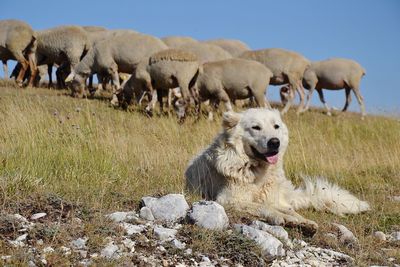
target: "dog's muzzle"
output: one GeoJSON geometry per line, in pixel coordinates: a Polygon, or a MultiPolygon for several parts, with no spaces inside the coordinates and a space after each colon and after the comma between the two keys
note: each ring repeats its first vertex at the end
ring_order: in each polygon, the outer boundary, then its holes
{"type": "Polygon", "coordinates": [[[258,151],[255,147],[251,146],[250,145],[253,154],[255,157],[259,159],[267,162],[270,164],[276,164],[278,160],[278,156],[280,144],[280,140],[277,138],[272,138],[268,141],[267,146],[267,151],[266,153],[262,153],[258,151]]]}

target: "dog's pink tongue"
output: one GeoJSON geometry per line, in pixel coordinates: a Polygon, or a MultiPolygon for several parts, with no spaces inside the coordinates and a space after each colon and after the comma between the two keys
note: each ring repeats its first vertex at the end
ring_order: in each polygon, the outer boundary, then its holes
{"type": "Polygon", "coordinates": [[[266,157],[267,162],[271,164],[276,164],[278,160],[278,155],[276,155],[272,156],[266,157]]]}

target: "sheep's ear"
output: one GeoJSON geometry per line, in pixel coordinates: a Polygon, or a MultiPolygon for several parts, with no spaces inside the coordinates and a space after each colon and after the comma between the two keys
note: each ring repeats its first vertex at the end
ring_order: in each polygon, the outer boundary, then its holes
{"type": "Polygon", "coordinates": [[[234,127],[239,123],[241,116],[241,115],[242,114],[231,111],[228,111],[230,112],[225,112],[223,115],[223,122],[222,124],[224,129],[226,130],[230,129],[234,127]]]}
{"type": "Polygon", "coordinates": [[[73,80],[74,76],[74,74],[72,71],[67,77],[65,80],[65,82],[69,82],[73,80]]]}

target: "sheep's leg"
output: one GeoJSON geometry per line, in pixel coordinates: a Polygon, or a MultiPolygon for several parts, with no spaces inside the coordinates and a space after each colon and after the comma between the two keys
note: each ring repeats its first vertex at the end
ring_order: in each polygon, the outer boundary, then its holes
{"type": "Polygon", "coordinates": [[[300,81],[295,84],[297,84],[296,89],[298,93],[300,98],[300,102],[296,113],[297,115],[303,112],[304,112],[304,97],[305,95],[304,88],[301,81],[300,81]]]}
{"type": "Polygon", "coordinates": [[[331,116],[330,108],[328,104],[326,102],[324,98],[324,96],[323,92],[321,88],[317,88],[319,89],[316,89],[318,93],[320,100],[324,105],[327,111],[327,115],[330,116],[331,116]]]}
{"type": "Polygon", "coordinates": [[[160,114],[164,113],[163,112],[163,94],[162,94],[163,92],[159,89],[157,89],[157,101],[159,102],[160,110],[160,114]]]}
{"type": "Polygon", "coordinates": [[[307,98],[305,107],[303,111],[304,112],[308,110],[310,106],[311,100],[312,95],[315,88],[316,87],[311,87],[309,90],[308,95],[307,93],[307,98]]]}
{"type": "Polygon", "coordinates": [[[266,98],[262,92],[260,93],[252,91],[252,93],[254,97],[256,104],[259,107],[263,107],[271,109],[271,106],[269,102],[266,98]]]}
{"type": "MultiPolygon", "coordinates": [[[[18,52],[14,55],[16,59],[21,65],[21,68],[16,80],[17,84],[20,86],[22,86],[26,71],[28,70],[29,64],[28,60],[26,59],[22,53],[23,52],[18,52]]],[[[36,78],[35,76],[34,78],[36,78]]]]}
{"type": "Polygon", "coordinates": [[[148,104],[146,108],[146,111],[151,117],[152,113],[152,112],[154,108],[157,101],[158,96],[157,91],[158,90],[152,90],[151,93],[151,100],[148,104]]]}
{"type": "Polygon", "coordinates": [[[225,110],[228,111],[233,111],[232,105],[229,97],[227,93],[223,89],[219,89],[218,91],[217,98],[219,100],[223,102],[224,102],[225,110]]]}
{"type": "Polygon", "coordinates": [[[366,115],[365,107],[364,105],[364,101],[362,95],[361,96],[360,91],[358,87],[354,87],[353,90],[354,93],[357,99],[360,106],[362,117],[363,119],[366,115]]]}
{"type": "Polygon", "coordinates": [[[89,90],[93,90],[93,74],[90,74],[88,80],[88,88],[89,90]]]}
{"type": "Polygon", "coordinates": [[[31,74],[30,77],[28,84],[28,86],[30,86],[32,87],[35,80],[34,79],[37,75],[38,70],[36,62],[36,57],[35,53],[29,53],[28,56],[29,65],[31,74]]]}
{"type": "Polygon", "coordinates": [[[7,80],[9,79],[8,72],[8,67],[7,62],[6,60],[2,60],[3,65],[4,79],[7,80]]]}
{"type": "Polygon", "coordinates": [[[288,100],[285,105],[285,106],[281,112],[282,115],[286,113],[290,108],[293,103],[295,95],[295,87],[291,82],[288,87],[289,87],[289,91],[288,100]]]}
{"type": "Polygon", "coordinates": [[[111,75],[113,84],[113,94],[112,98],[111,103],[113,106],[118,106],[118,102],[119,103],[117,95],[120,93],[121,89],[119,81],[119,78],[118,71],[115,70],[111,75]]]}
{"type": "Polygon", "coordinates": [[[346,100],[345,105],[342,110],[343,112],[347,111],[347,109],[351,102],[351,89],[349,88],[345,88],[345,90],[346,100]]]}
{"type": "MultiPolygon", "coordinates": [[[[49,88],[53,87],[52,70],[53,64],[49,64],[47,65],[48,67],[48,80],[49,78],[48,88],[49,88]]],[[[56,74],[57,81],[57,85],[60,90],[62,86],[61,81],[59,81],[60,77],[60,76],[56,74]]],[[[62,66],[59,66],[57,70],[58,72],[58,69],[62,66]]]]}

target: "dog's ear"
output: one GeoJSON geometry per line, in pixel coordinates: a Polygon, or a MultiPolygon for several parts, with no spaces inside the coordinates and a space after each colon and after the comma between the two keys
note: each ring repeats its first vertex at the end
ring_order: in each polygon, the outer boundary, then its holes
{"type": "Polygon", "coordinates": [[[230,112],[225,112],[223,115],[223,122],[222,124],[224,129],[227,130],[232,128],[236,126],[240,120],[242,114],[231,111],[228,111],[230,112]]]}

